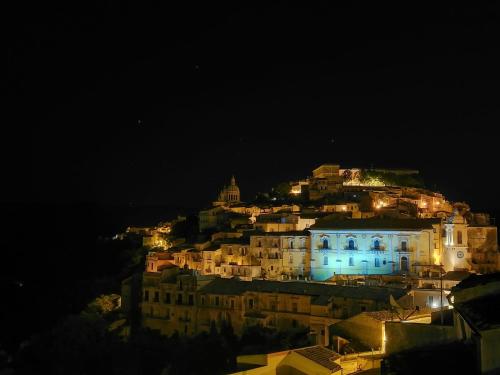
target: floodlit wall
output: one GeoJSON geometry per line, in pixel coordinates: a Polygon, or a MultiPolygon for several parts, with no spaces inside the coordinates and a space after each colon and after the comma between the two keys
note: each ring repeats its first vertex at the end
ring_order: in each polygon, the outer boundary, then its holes
{"type": "Polygon", "coordinates": [[[353,339],[358,341],[370,348],[379,349],[382,345],[383,322],[372,318],[363,313],[360,314],[335,324],[330,329],[333,334],[337,334],[348,339],[353,339]]]}
{"type": "Polygon", "coordinates": [[[481,334],[481,373],[498,373],[500,370],[500,357],[499,353],[500,333],[500,328],[480,332],[481,334]]]}
{"type": "Polygon", "coordinates": [[[454,326],[444,326],[427,324],[394,322],[385,322],[386,348],[387,355],[407,350],[419,348],[441,344],[450,343],[457,340],[454,326]]]}

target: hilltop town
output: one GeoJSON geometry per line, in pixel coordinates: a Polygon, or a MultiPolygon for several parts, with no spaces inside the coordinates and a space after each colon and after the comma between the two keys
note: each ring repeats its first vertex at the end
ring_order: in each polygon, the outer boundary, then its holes
{"type": "MultiPolygon", "coordinates": [[[[136,313],[140,325],[167,335],[177,334],[191,336],[229,323],[237,336],[252,325],[278,330],[307,327],[312,348],[284,353],[282,360],[297,364],[296,369],[301,369],[301,360],[311,361],[333,373],[349,373],[380,366],[382,358],[405,351],[460,342],[474,334],[482,336],[477,365],[482,372],[500,367],[500,359],[493,355],[492,349],[499,338],[499,320],[493,317],[478,317],[476,300],[500,293],[498,274],[500,267],[496,225],[487,213],[475,212],[466,202],[451,202],[442,194],[426,189],[417,170],[344,168],[335,164],[323,164],[312,171],[312,176],[283,184],[251,201],[243,202],[235,176],[231,177],[211,205],[200,210],[198,216],[198,234],[195,239],[179,236],[174,228],[186,222],[185,216],[153,227],[131,227],[115,237],[140,236],[144,247],[148,249],[142,274],[129,277],[122,284],[122,311],[130,317],[136,313]],[[320,357],[329,358],[326,363],[319,361],[320,357]],[[478,287],[486,282],[490,287],[478,287]]],[[[263,352],[263,364],[259,371],[271,364],[263,352]]]]}

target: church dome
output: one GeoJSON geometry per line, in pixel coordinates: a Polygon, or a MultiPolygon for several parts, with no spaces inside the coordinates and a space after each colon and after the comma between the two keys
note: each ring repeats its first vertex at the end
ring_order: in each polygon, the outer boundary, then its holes
{"type": "Polygon", "coordinates": [[[226,186],[221,192],[219,199],[221,201],[223,201],[229,203],[235,203],[240,201],[240,192],[239,188],[236,184],[236,182],[234,176],[232,176],[231,180],[230,185],[226,186]]]}

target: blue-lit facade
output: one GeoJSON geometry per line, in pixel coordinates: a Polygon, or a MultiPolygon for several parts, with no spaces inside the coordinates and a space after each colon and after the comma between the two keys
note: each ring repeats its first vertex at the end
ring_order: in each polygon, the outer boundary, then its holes
{"type": "Polygon", "coordinates": [[[418,266],[434,263],[433,257],[435,249],[440,247],[439,235],[435,228],[409,230],[383,229],[316,228],[316,226],[311,229],[311,275],[313,280],[320,281],[326,280],[336,275],[379,275],[395,273],[411,273],[418,272],[418,266]]]}

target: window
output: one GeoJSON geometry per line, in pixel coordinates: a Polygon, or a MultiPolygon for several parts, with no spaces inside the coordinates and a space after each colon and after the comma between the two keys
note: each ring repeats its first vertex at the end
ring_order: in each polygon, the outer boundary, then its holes
{"type": "Polygon", "coordinates": [[[375,258],[375,267],[380,267],[380,259],[379,258],[375,258]]]}
{"type": "Polygon", "coordinates": [[[273,270],[273,266],[270,266],[270,270],[272,271],[273,270]]]}
{"type": "Polygon", "coordinates": [[[188,297],[188,303],[189,305],[193,305],[194,303],[194,297],[191,293],[188,297]]]}
{"type": "Polygon", "coordinates": [[[170,304],[171,302],[171,297],[170,293],[165,293],[165,300],[164,300],[166,304],[170,304]]]}
{"type": "Polygon", "coordinates": [[[177,304],[182,304],[182,294],[179,293],[177,296],[177,304]]]}
{"type": "Polygon", "coordinates": [[[294,246],[294,242],[292,239],[290,242],[290,248],[292,248],[293,250],[294,246]]]}
{"type": "Polygon", "coordinates": [[[296,328],[298,324],[297,320],[293,319],[292,322],[292,327],[295,328],[296,328]]]}
{"type": "Polygon", "coordinates": [[[293,255],[290,255],[289,258],[289,263],[293,263],[293,255]]]}
{"type": "Polygon", "coordinates": [[[354,258],[353,257],[349,257],[349,266],[354,266],[354,258]]]}
{"type": "Polygon", "coordinates": [[[257,244],[257,247],[262,247],[262,244],[260,240],[259,240],[257,244]]]}
{"type": "Polygon", "coordinates": [[[350,250],[354,250],[355,248],[355,241],[353,239],[349,239],[348,244],[348,249],[350,250]]]}
{"type": "Polygon", "coordinates": [[[361,312],[367,311],[366,310],[366,306],[360,306],[360,308],[361,312]]]}
{"type": "Polygon", "coordinates": [[[326,255],[324,258],[324,262],[323,263],[324,265],[328,265],[328,258],[326,255]]]}
{"type": "Polygon", "coordinates": [[[219,302],[220,302],[219,296],[216,296],[215,299],[215,305],[218,306],[219,306],[219,302]]]}
{"type": "Polygon", "coordinates": [[[401,244],[401,251],[407,251],[407,241],[402,241],[401,244]]]}
{"type": "Polygon", "coordinates": [[[253,309],[254,305],[254,303],[253,299],[249,299],[248,301],[248,305],[250,309],[253,309]]]}
{"type": "Polygon", "coordinates": [[[201,305],[205,305],[205,297],[201,297],[201,305]]]}
{"type": "Polygon", "coordinates": [[[149,299],[149,292],[150,291],[146,290],[144,292],[144,301],[147,301],[148,303],[149,299]]]}
{"type": "Polygon", "coordinates": [[[235,305],[235,303],[233,299],[231,299],[230,304],[231,309],[234,309],[235,305]]]}
{"type": "Polygon", "coordinates": [[[374,242],[373,246],[375,250],[379,250],[380,248],[380,242],[377,238],[374,242]]]}
{"type": "Polygon", "coordinates": [[[292,302],[292,312],[297,312],[298,310],[298,305],[295,301],[293,304],[292,302]]]}
{"type": "Polygon", "coordinates": [[[270,301],[270,309],[271,311],[275,311],[276,309],[276,301],[270,301]]]}
{"type": "Polygon", "coordinates": [[[322,247],[323,249],[327,249],[329,248],[328,239],[324,238],[326,239],[323,239],[323,243],[322,247]]]}
{"type": "Polygon", "coordinates": [[[154,293],[154,302],[159,302],[159,293],[160,292],[156,291],[154,293]]]}
{"type": "Polygon", "coordinates": [[[233,255],[232,248],[230,247],[228,247],[228,255],[233,255]]]}
{"type": "Polygon", "coordinates": [[[457,231],[457,244],[461,245],[462,243],[462,231],[457,231]]]}

